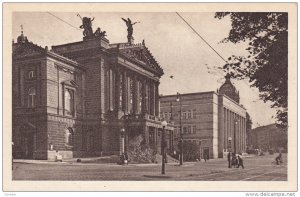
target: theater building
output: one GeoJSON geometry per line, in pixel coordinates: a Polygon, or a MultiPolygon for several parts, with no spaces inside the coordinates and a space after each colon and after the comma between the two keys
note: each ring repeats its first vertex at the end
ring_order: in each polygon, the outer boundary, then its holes
{"type": "MultiPolygon", "coordinates": [[[[53,159],[57,150],[66,158],[96,156],[118,154],[122,151],[121,138],[125,138],[125,149],[127,149],[130,143],[140,135],[143,139],[143,143],[149,146],[159,150],[160,146],[161,119],[159,115],[159,79],[163,74],[163,70],[154,58],[144,43],[134,44],[132,38],[130,42],[111,44],[100,31],[93,34],[86,34],[82,41],[55,46],[43,48],[30,42],[22,33],[12,45],[13,49],[12,60],[12,92],[13,98],[12,102],[13,116],[12,132],[14,146],[13,151],[14,158],[43,159],[53,159]],[[124,129],[124,135],[120,133],[124,129]]],[[[165,128],[169,133],[173,128],[170,124],[165,128]]]]}
{"type": "Polygon", "coordinates": [[[160,101],[161,117],[175,122],[174,135],[174,146],[176,147],[180,139],[180,106],[181,104],[182,135],[183,141],[194,143],[198,145],[201,156],[209,155],[209,158],[221,158],[226,156],[228,150],[235,151],[238,153],[244,153],[246,150],[246,110],[239,102],[239,93],[230,81],[230,77],[226,76],[225,82],[218,91],[191,93],[176,95],[171,95],[161,96],[160,101]]]}

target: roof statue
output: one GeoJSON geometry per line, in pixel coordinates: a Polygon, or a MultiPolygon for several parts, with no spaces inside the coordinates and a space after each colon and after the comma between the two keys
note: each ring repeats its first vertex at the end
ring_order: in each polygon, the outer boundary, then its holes
{"type": "Polygon", "coordinates": [[[133,25],[138,24],[136,23],[140,23],[141,22],[136,22],[132,23],[132,21],[128,18],[127,20],[123,18],[121,19],[126,23],[128,35],[127,36],[128,42],[131,46],[133,37],[132,34],[133,36],[133,25]]]}
{"type": "Polygon", "coordinates": [[[94,19],[94,16],[93,18],[93,19],[92,19],[88,17],[84,17],[82,18],[78,13],[77,15],[82,21],[82,25],[80,27],[81,29],[85,29],[83,31],[84,40],[89,39],[98,38],[102,38],[106,36],[106,31],[103,31],[103,33],[99,27],[98,27],[96,31],[93,34],[92,26],[92,22],[94,19]]]}

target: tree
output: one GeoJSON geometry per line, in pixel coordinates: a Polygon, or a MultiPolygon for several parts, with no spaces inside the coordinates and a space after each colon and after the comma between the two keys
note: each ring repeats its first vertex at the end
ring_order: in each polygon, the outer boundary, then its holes
{"type": "Polygon", "coordinates": [[[195,143],[184,141],[183,142],[183,157],[184,161],[195,161],[200,158],[200,151],[199,146],[195,143]]]}
{"type": "Polygon", "coordinates": [[[271,101],[271,107],[277,109],[277,125],[287,129],[288,105],[287,101],[288,91],[288,13],[260,12],[261,13],[252,12],[237,13],[229,12],[217,12],[214,17],[220,19],[226,17],[230,17],[232,23],[232,27],[227,37],[221,42],[231,42],[233,43],[248,42],[248,46],[247,50],[250,55],[244,56],[239,56],[233,55],[229,57],[227,62],[222,69],[230,74],[232,78],[241,79],[248,79],[252,87],[257,87],[260,93],[259,96],[264,102],[271,101]]]}

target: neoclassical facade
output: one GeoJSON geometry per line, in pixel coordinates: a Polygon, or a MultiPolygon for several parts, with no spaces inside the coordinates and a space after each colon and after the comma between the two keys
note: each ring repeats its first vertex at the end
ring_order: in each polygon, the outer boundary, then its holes
{"type": "MultiPolygon", "coordinates": [[[[13,153],[15,158],[46,159],[53,159],[57,150],[62,154],[64,158],[98,156],[113,154],[119,154],[121,150],[121,136],[120,131],[124,129],[125,149],[140,136],[143,140],[142,143],[159,151],[161,137],[160,133],[162,129],[161,123],[162,119],[159,116],[159,79],[163,74],[163,70],[154,58],[144,43],[136,44],[131,42],[112,44],[105,38],[104,33],[100,31],[84,37],[83,41],[54,46],[49,51],[48,47],[43,48],[30,42],[22,33],[13,44],[12,66],[13,86],[13,140],[14,144],[13,153]]],[[[170,122],[165,130],[171,133],[174,129],[170,122]]]]}
{"type": "Polygon", "coordinates": [[[230,81],[230,77],[226,76],[225,83],[216,91],[181,94],[180,96],[176,95],[171,95],[161,96],[160,101],[161,117],[174,121],[175,126],[174,131],[174,144],[178,144],[180,140],[180,104],[181,106],[181,127],[183,140],[198,145],[201,156],[209,155],[209,158],[220,158],[225,157],[228,151],[234,151],[238,153],[242,153],[246,152],[246,122],[247,124],[246,110],[239,102],[239,93],[230,81]]]}

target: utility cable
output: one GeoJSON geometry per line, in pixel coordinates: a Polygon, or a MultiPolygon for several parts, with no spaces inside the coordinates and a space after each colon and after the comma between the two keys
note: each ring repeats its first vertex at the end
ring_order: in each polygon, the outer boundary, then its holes
{"type": "Polygon", "coordinates": [[[55,15],[49,12],[47,12],[48,14],[63,22],[76,29],[80,31],[83,31],[77,27],[76,27],[62,19],[55,15]]]}
{"type": "Polygon", "coordinates": [[[227,62],[214,48],[200,35],[187,21],[177,12],[175,13],[191,28],[204,42],[218,55],[221,59],[227,63],[227,62]]]}

